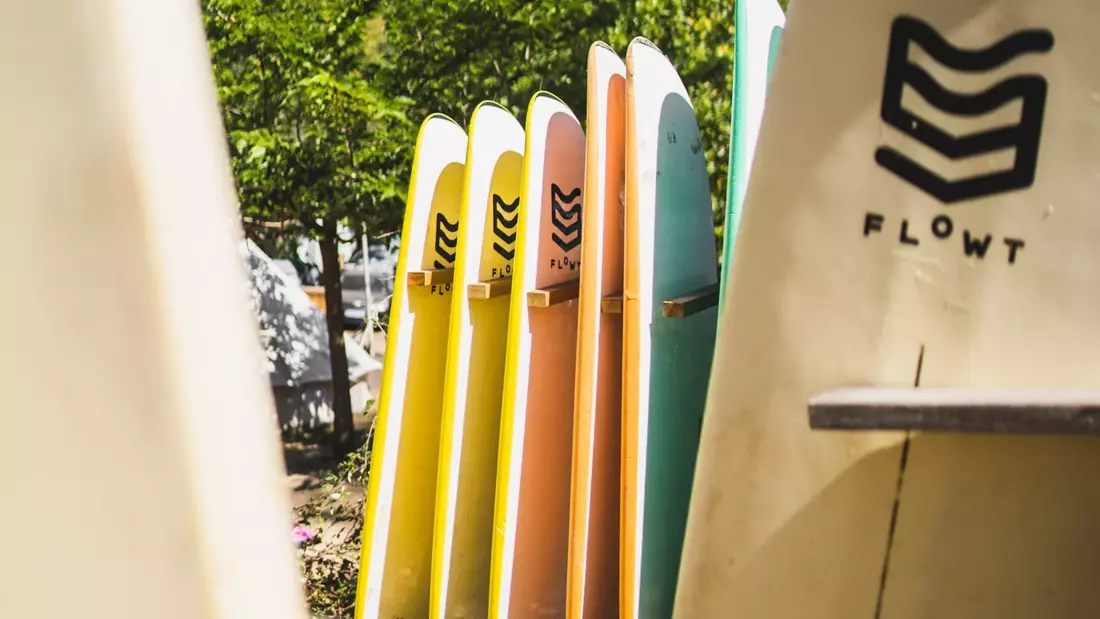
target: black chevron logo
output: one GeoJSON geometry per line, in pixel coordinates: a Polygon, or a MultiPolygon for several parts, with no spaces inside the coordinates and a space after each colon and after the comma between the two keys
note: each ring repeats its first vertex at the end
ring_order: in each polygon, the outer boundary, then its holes
{"type": "Polygon", "coordinates": [[[457,220],[452,224],[440,211],[436,216],[435,249],[439,259],[434,262],[435,268],[439,269],[448,268],[453,266],[456,254],[455,250],[457,246],[457,233],[459,229],[459,223],[457,220]],[[448,232],[453,236],[447,236],[448,232]]]}
{"type": "Polygon", "coordinates": [[[516,240],[515,228],[518,221],[518,215],[519,197],[517,196],[513,202],[507,203],[498,195],[494,194],[492,198],[493,202],[493,232],[499,241],[494,241],[493,247],[496,252],[507,260],[513,260],[515,251],[513,246],[516,240]],[[506,215],[511,215],[510,220],[506,215]]]}
{"type": "Polygon", "coordinates": [[[566,195],[557,184],[551,184],[551,200],[552,204],[551,217],[551,223],[557,229],[551,235],[554,242],[564,251],[568,252],[579,245],[581,241],[582,213],[582,205],[579,201],[568,210],[561,203],[571,203],[579,198],[581,194],[581,188],[576,188],[566,195]],[[566,220],[573,220],[571,224],[566,220]],[[565,240],[572,236],[572,240],[565,240]]]}
{"type": "Polygon", "coordinates": [[[1034,182],[1048,85],[1044,76],[1033,74],[1014,75],[978,93],[961,93],[948,90],[923,68],[909,59],[910,43],[921,46],[933,60],[954,71],[975,74],[987,73],[1025,54],[1049,52],[1055,43],[1050,30],[1034,29],[1015,32],[983,49],[972,50],[956,48],[925,22],[909,16],[899,16],[893,21],[880,115],[885,122],[952,161],[1009,148],[1015,148],[1015,160],[1011,169],[949,180],[920,164],[893,148],[882,146],[875,152],[875,160],[881,166],[944,203],[951,203],[1026,188],[1034,182]],[[952,134],[902,107],[902,92],[906,84],[932,106],[950,115],[971,118],[983,116],[1018,99],[1023,104],[1019,123],[970,133],[952,134]]]}

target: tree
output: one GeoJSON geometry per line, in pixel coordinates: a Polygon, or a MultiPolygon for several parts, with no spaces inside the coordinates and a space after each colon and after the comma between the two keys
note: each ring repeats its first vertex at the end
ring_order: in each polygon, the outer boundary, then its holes
{"type": "Polygon", "coordinates": [[[242,216],[252,234],[307,235],[321,242],[334,404],[333,452],[340,461],[351,451],[352,420],[341,302],[338,223],[346,223],[353,231],[391,229],[401,217],[412,145],[410,125],[404,115],[406,99],[383,96],[367,79],[378,68],[376,2],[360,0],[203,0],[203,13],[233,165],[242,216]]]}
{"type": "Polygon", "coordinates": [[[583,122],[586,109],[586,67],[588,48],[596,39],[605,41],[623,55],[634,36],[646,36],[667,54],[685,82],[695,108],[707,156],[715,221],[720,226],[723,217],[727,178],[733,47],[733,3],[729,0],[533,0],[381,0],[380,12],[385,20],[385,40],[380,50],[388,62],[377,78],[379,86],[393,95],[415,99],[408,116],[417,123],[431,112],[442,112],[465,124],[476,103],[489,98],[503,104],[522,120],[530,97],[539,89],[549,90],[565,101],[583,122]]]}

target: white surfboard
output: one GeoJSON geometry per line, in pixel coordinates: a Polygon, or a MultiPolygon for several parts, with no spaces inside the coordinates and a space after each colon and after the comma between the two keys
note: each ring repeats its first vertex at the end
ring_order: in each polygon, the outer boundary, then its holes
{"type": "Polygon", "coordinates": [[[0,465],[10,474],[0,524],[7,533],[0,589],[0,616],[51,619],[233,619],[241,617],[305,619],[305,602],[290,537],[291,515],[273,405],[248,290],[244,247],[230,164],[197,2],[89,1],[4,3],[0,9],[0,75],[21,89],[1,103],[0,182],[8,255],[3,271],[8,298],[0,310],[0,365],[5,429],[0,436],[0,465]]]}
{"type": "Polygon", "coordinates": [[[1007,619],[1097,616],[1098,530],[1100,446],[1093,437],[810,430],[807,402],[821,392],[843,387],[1094,388],[1100,385],[1099,219],[1095,200],[1100,164],[1100,116],[1097,112],[1100,40],[1086,24],[1100,23],[1100,4],[1064,1],[982,0],[930,3],[917,0],[841,0],[829,3],[799,2],[790,12],[769,95],[725,301],[700,451],[675,617],[766,617],[770,619],[1007,619]]]}

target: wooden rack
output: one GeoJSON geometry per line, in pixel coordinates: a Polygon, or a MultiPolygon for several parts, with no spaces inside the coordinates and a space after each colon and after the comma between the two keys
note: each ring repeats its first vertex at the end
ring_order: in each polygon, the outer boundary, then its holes
{"type": "Polygon", "coordinates": [[[808,403],[809,422],[812,429],[857,431],[880,430],[904,430],[975,433],[1100,435],[1100,389],[951,388],[868,388],[835,389],[815,396],[808,403]]]}

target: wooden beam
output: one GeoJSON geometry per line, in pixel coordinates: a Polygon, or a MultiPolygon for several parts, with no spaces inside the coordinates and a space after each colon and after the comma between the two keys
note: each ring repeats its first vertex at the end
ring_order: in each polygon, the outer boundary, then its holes
{"type": "Polygon", "coordinates": [[[467,295],[469,300],[484,300],[504,296],[509,294],[511,290],[511,277],[503,277],[469,284],[467,288],[467,295]]]}
{"type": "Polygon", "coordinates": [[[714,283],[686,295],[662,302],[662,312],[665,318],[684,318],[700,312],[717,305],[719,297],[719,283],[714,283]]]}
{"type": "Polygon", "coordinates": [[[579,279],[574,279],[544,288],[528,292],[527,298],[528,306],[536,308],[544,308],[578,298],[579,292],[579,279]]]}
{"type": "Polygon", "coordinates": [[[453,283],[454,271],[452,267],[447,269],[442,269],[415,271],[408,272],[407,277],[407,285],[410,287],[421,287],[453,283]]]}
{"type": "Polygon", "coordinates": [[[1100,435],[1100,389],[884,388],[847,388],[826,392],[811,399],[808,408],[810,427],[821,430],[905,430],[951,432],[1100,435]]]}
{"type": "Polygon", "coordinates": [[[621,292],[604,297],[601,301],[601,309],[602,313],[611,314],[622,314],[623,310],[623,298],[621,292]]]}

